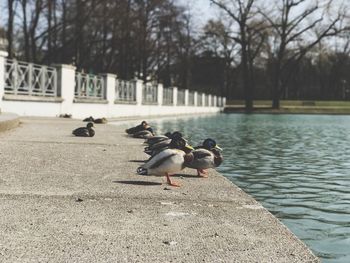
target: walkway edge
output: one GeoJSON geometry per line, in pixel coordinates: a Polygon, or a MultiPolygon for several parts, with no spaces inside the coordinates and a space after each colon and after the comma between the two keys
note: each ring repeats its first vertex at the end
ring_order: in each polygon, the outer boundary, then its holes
{"type": "Polygon", "coordinates": [[[6,131],[14,128],[18,127],[20,122],[19,116],[17,114],[9,113],[1,113],[0,116],[0,132],[6,131]]]}

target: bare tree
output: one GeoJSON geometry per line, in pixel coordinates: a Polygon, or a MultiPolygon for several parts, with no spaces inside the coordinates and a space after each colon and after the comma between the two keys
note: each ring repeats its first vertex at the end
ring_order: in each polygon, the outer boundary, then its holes
{"type": "Polygon", "coordinates": [[[233,67],[238,64],[235,58],[237,54],[237,44],[232,38],[230,29],[232,25],[231,24],[225,25],[223,20],[209,20],[204,27],[204,34],[201,40],[201,42],[205,51],[209,51],[217,57],[224,59],[224,67],[225,71],[224,73],[223,88],[220,95],[229,94],[229,90],[231,86],[230,79],[231,71],[233,67]]]}
{"type": "Polygon", "coordinates": [[[284,91],[283,79],[283,75],[288,74],[287,69],[290,64],[300,61],[305,55],[305,54],[322,40],[327,37],[336,35],[340,32],[339,23],[344,18],[344,14],[340,8],[335,17],[328,16],[328,11],[332,1],[324,2],[315,1],[310,5],[310,1],[304,0],[277,0],[274,4],[273,10],[269,12],[263,11],[261,12],[270,24],[274,31],[271,49],[270,58],[272,66],[272,71],[271,75],[272,79],[273,108],[278,109],[280,106],[280,101],[281,95],[284,91]],[[317,27],[319,30],[319,34],[313,37],[309,34],[317,27]]]}
{"type": "Polygon", "coordinates": [[[247,33],[249,23],[256,15],[255,7],[257,0],[230,0],[232,1],[224,0],[211,0],[211,2],[217,6],[227,14],[231,18],[235,25],[238,29],[236,34],[231,37],[239,44],[241,48],[240,60],[240,65],[242,73],[242,80],[245,96],[245,106],[247,111],[249,112],[253,110],[253,97],[254,99],[253,90],[253,86],[251,80],[251,72],[249,60],[249,42],[248,31],[247,33]]]}
{"type": "Polygon", "coordinates": [[[12,58],[13,56],[13,35],[14,25],[15,7],[15,0],[8,0],[7,2],[8,14],[7,31],[8,49],[8,54],[9,58],[12,58]]]}

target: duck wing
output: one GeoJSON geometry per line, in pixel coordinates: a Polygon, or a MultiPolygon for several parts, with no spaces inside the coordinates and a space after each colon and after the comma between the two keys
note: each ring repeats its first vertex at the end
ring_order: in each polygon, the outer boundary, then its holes
{"type": "Polygon", "coordinates": [[[175,149],[166,149],[156,155],[147,162],[142,167],[148,171],[148,174],[163,175],[166,173],[170,174],[175,173],[181,171],[184,167],[184,158],[185,154],[183,151],[175,149]]]}
{"type": "Polygon", "coordinates": [[[205,149],[198,149],[194,151],[192,151],[193,157],[193,158],[192,162],[187,163],[186,161],[185,165],[187,167],[197,169],[206,169],[215,167],[214,159],[214,155],[212,152],[205,149]]]}
{"type": "Polygon", "coordinates": [[[72,134],[76,135],[74,136],[85,137],[90,137],[89,129],[88,129],[85,127],[81,127],[79,128],[78,128],[72,131],[72,134]]]}

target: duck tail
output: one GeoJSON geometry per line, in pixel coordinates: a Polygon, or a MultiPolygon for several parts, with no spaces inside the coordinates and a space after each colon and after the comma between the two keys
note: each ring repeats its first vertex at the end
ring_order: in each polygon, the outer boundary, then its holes
{"type": "Polygon", "coordinates": [[[147,169],[142,167],[138,167],[137,170],[137,174],[142,175],[148,175],[148,173],[147,169]]]}

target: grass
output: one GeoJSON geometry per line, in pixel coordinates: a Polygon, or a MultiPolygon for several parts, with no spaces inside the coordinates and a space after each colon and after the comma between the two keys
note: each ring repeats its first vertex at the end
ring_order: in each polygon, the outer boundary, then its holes
{"type": "MultiPolygon", "coordinates": [[[[317,101],[295,100],[281,100],[280,102],[281,108],[278,110],[271,109],[272,101],[260,100],[254,101],[255,112],[264,113],[284,113],[307,114],[350,114],[350,101],[317,101]]],[[[226,112],[244,112],[244,100],[233,100],[227,102],[226,108],[226,112]]]]}

